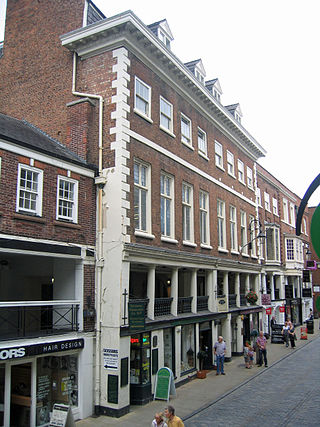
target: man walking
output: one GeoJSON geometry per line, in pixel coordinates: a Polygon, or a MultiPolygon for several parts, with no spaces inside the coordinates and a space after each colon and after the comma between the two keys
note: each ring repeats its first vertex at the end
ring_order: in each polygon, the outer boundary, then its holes
{"type": "Polygon", "coordinates": [[[219,375],[221,372],[221,375],[225,375],[224,370],[224,359],[226,351],[226,345],[224,341],[222,336],[219,336],[217,341],[214,346],[214,353],[216,357],[217,365],[217,371],[216,375],[219,375]]]}
{"type": "Polygon", "coordinates": [[[259,336],[257,339],[256,343],[258,348],[258,363],[261,368],[263,361],[264,358],[265,367],[268,367],[267,362],[267,352],[266,347],[267,341],[264,335],[263,331],[260,331],[259,336]]]}
{"type": "Polygon", "coordinates": [[[184,427],[184,424],[180,418],[175,415],[175,410],[173,406],[169,405],[168,405],[164,412],[165,416],[167,419],[167,423],[168,427],[184,427]]]}

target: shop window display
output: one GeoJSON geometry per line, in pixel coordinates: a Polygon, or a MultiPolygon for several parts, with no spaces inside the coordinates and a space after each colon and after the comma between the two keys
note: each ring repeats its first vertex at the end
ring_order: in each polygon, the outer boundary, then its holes
{"type": "Polygon", "coordinates": [[[150,337],[150,333],[143,333],[145,334],[131,335],[131,344],[130,367],[130,384],[146,384],[150,382],[151,374],[151,360],[150,337]]]}
{"type": "Polygon", "coordinates": [[[195,369],[195,325],[186,325],[181,327],[181,372],[183,373],[193,369],[195,369]]]}
{"type": "Polygon", "coordinates": [[[78,360],[76,355],[69,355],[65,356],[50,356],[38,358],[37,363],[37,398],[36,421],[36,426],[41,426],[47,424],[50,420],[50,412],[52,411],[54,403],[61,403],[73,406],[78,406],[78,360]]]}

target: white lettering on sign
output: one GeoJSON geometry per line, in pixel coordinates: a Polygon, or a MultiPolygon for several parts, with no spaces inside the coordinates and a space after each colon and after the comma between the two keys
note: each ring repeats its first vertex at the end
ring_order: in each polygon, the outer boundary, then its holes
{"type": "Polygon", "coordinates": [[[0,359],[3,360],[9,359],[18,358],[25,356],[25,348],[23,347],[19,348],[14,348],[2,350],[0,350],[0,359]]]}

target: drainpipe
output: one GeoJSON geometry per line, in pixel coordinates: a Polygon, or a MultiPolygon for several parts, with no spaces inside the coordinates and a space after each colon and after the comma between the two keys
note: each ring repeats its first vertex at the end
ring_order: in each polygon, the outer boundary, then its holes
{"type": "Polygon", "coordinates": [[[103,176],[102,171],[102,153],[103,131],[103,98],[101,95],[78,92],[76,90],[76,75],[77,55],[74,51],[73,58],[72,91],[72,94],[76,96],[97,99],[99,102],[99,145],[98,160],[99,176],[95,178],[95,182],[98,186],[98,206],[97,213],[98,217],[97,222],[97,251],[96,256],[97,276],[96,293],[95,291],[96,299],[96,355],[95,378],[95,408],[100,407],[100,390],[101,376],[100,372],[101,358],[101,351],[100,347],[101,337],[101,300],[102,278],[102,272],[104,264],[103,251],[103,235],[102,212],[102,203],[103,189],[106,182],[106,177],[103,176]]]}

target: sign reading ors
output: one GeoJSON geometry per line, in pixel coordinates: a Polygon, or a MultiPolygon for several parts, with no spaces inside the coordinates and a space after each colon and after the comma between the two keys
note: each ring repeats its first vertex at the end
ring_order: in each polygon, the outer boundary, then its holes
{"type": "Polygon", "coordinates": [[[48,354],[58,352],[84,348],[84,339],[75,339],[56,342],[45,343],[30,345],[16,347],[10,348],[0,348],[0,360],[7,360],[33,356],[44,354],[48,354]]]}

